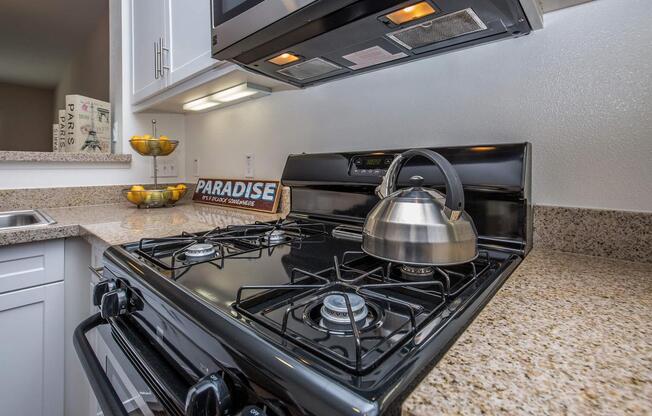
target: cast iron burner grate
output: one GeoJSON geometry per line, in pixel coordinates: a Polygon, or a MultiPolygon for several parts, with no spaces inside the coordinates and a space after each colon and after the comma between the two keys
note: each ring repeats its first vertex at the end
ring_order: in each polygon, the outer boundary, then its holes
{"type": "Polygon", "coordinates": [[[400,265],[380,261],[361,252],[345,252],[341,262],[335,257],[333,267],[316,274],[298,269],[292,269],[289,285],[250,285],[240,287],[233,308],[256,323],[260,324],[315,355],[357,374],[363,374],[375,368],[387,357],[398,349],[413,342],[419,330],[442,313],[458,294],[482,277],[492,264],[486,251],[471,263],[452,267],[435,267],[436,272],[430,281],[405,281],[401,279],[400,265]],[[341,323],[334,327],[323,324],[323,317],[320,312],[325,300],[339,295],[347,310],[340,315],[348,317],[348,323],[341,323]],[[364,319],[353,309],[351,299],[359,300],[351,294],[361,297],[367,309],[364,319]],[[245,292],[254,292],[245,298],[245,292]]]}
{"type": "Polygon", "coordinates": [[[193,233],[183,232],[180,236],[161,238],[144,238],[140,240],[136,252],[145,259],[167,270],[187,269],[193,265],[209,262],[222,269],[225,258],[232,258],[248,259],[261,257],[263,248],[270,252],[278,245],[301,243],[306,237],[318,234],[326,235],[324,224],[281,219],[270,223],[259,222],[249,225],[232,225],[200,233],[193,233]],[[204,255],[193,255],[198,251],[199,245],[204,255]]]}

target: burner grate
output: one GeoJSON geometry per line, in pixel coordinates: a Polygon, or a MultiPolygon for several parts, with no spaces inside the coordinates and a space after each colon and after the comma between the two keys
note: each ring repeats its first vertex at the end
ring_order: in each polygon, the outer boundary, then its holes
{"type": "Polygon", "coordinates": [[[239,287],[233,308],[242,314],[321,358],[361,375],[377,367],[387,356],[414,339],[419,330],[441,313],[452,299],[478,280],[491,266],[488,253],[484,252],[472,263],[450,267],[434,267],[435,273],[430,281],[405,281],[400,278],[401,265],[379,261],[361,252],[351,251],[343,253],[341,262],[335,256],[333,267],[317,274],[298,269],[292,271],[289,284],[279,285],[251,285],[239,287]],[[346,306],[346,314],[349,321],[345,328],[329,328],[318,324],[315,310],[320,308],[325,299],[333,295],[340,296],[346,306]],[[368,308],[368,321],[362,326],[356,320],[349,294],[360,296],[368,308]]]}
{"type": "Polygon", "coordinates": [[[357,373],[364,373],[376,367],[385,357],[412,339],[423,324],[440,312],[446,302],[447,285],[440,280],[409,282],[397,281],[391,278],[392,265],[374,267],[366,271],[355,267],[345,260],[361,252],[346,252],[341,263],[335,256],[333,268],[321,273],[312,273],[301,270],[293,271],[290,284],[282,285],[260,285],[240,287],[233,307],[256,322],[264,325],[283,337],[288,339],[320,356],[357,373]],[[346,331],[340,329],[334,330],[316,326],[310,316],[312,310],[329,296],[340,295],[346,307],[349,323],[346,331]],[[360,327],[356,323],[351,302],[347,294],[355,294],[363,298],[370,309],[375,310],[375,325],[360,327]],[[255,294],[245,297],[246,291],[255,291],[255,294]]]}
{"type": "Polygon", "coordinates": [[[222,228],[218,228],[202,233],[189,233],[185,232],[176,237],[160,238],[144,238],[139,241],[136,252],[145,259],[166,270],[185,270],[194,265],[209,262],[222,269],[226,258],[249,259],[262,257],[262,249],[267,249],[270,255],[275,246],[283,244],[298,244],[308,237],[318,234],[326,235],[324,224],[280,219],[275,222],[267,223],[259,222],[249,225],[232,225],[222,228]],[[190,252],[199,245],[206,248],[206,252],[211,252],[204,256],[193,256],[190,252]],[[213,250],[209,250],[207,246],[211,246],[213,250]]]}

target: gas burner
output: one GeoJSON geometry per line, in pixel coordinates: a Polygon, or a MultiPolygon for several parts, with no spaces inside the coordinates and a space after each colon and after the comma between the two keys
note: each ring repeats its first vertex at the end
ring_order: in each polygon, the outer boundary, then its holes
{"type": "MultiPolygon", "coordinates": [[[[303,315],[303,321],[313,328],[322,332],[344,336],[353,336],[353,330],[346,309],[346,305],[343,296],[344,292],[338,291],[333,292],[328,292],[309,304],[305,309],[303,315]]],[[[382,309],[376,303],[356,294],[350,293],[348,295],[356,322],[356,326],[361,333],[374,330],[382,325],[384,316],[382,309]]]]}
{"type": "Polygon", "coordinates": [[[280,229],[275,229],[271,231],[270,231],[265,234],[265,240],[270,243],[278,243],[283,241],[287,239],[286,234],[284,230],[280,229]]]}
{"type": "Polygon", "coordinates": [[[402,276],[405,280],[412,281],[423,281],[432,280],[435,271],[434,267],[430,266],[420,266],[404,264],[400,268],[402,276]]]}
{"type": "Polygon", "coordinates": [[[328,295],[324,298],[322,306],[320,310],[322,319],[319,324],[328,329],[339,330],[337,329],[351,328],[351,321],[348,312],[346,302],[344,296],[348,298],[354,318],[355,323],[358,327],[362,327],[368,314],[368,310],[362,297],[358,295],[350,293],[336,293],[328,295]]]}
{"type": "Polygon", "coordinates": [[[197,259],[202,259],[208,257],[215,256],[216,251],[213,245],[205,243],[197,243],[187,248],[184,253],[186,258],[194,260],[197,259]]]}

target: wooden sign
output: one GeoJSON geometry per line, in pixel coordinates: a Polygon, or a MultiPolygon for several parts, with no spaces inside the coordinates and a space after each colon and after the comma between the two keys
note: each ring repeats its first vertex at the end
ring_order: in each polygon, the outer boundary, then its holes
{"type": "Polygon", "coordinates": [[[276,212],[281,194],[280,181],[245,180],[229,179],[217,179],[199,178],[197,183],[193,197],[193,201],[203,203],[272,213],[276,212]]]}

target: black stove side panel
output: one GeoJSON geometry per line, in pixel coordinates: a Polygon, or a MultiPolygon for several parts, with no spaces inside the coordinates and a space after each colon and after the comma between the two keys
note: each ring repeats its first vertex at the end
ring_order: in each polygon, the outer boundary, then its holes
{"type": "MultiPolygon", "coordinates": [[[[465,209],[473,219],[478,230],[481,244],[503,247],[525,254],[530,250],[532,241],[531,162],[531,143],[511,143],[474,146],[446,147],[435,147],[429,148],[445,156],[456,169],[464,185],[466,204],[465,209]]],[[[373,189],[381,182],[383,170],[369,170],[364,174],[356,173],[354,162],[358,157],[393,156],[409,149],[290,155],[287,160],[282,178],[283,184],[291,187],[291,211],[295,214],[361,225],[369,212],[378,201],[373,189]]],[[[404,167],[399,176],[399,187],[408,186],[408,178],[417,174],[425,177],[424,185],[445,192],[443,178],[440,171],[424,158],[415,157],[404,167]]]]}

